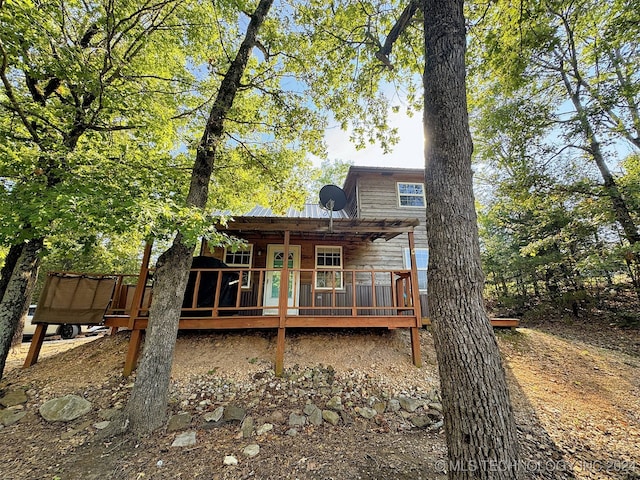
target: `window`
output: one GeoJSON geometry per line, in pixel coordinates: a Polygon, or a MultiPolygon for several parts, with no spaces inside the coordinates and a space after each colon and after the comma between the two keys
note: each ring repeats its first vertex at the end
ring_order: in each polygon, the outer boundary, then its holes
{"type": "Polygon", "coordinates": [[[338,246],[316,246],[316,270],[315,285],[317,289],[343,289],[342,256],[342,247],[338,246]]]}
{"type": "MultiPolygon", "coordinates": [[[[427,272],[429,252],[427,248],[416,248],[415,253],[417,269],[419,291],[427,291],[427,272]]],[[[410,252],[409,248],[404,248],[404,262],[405,268],[410,269],[411,267],[410,252]]]]}
{"type": "Polygon", "coordinates": [[[424,184],[422,183],[397,183],[399,203],[400,207],[425,207],[424,184]]]}
{"type": "MultiPolygon", "coordinates": [[[[224,263],[231,267],[250,268],[252,264],[253,245],[250,244],[245,247],[241,247],[235,251],[229,250],[225,248],[225,258],[224,263]]],[[[251,277],[250,272],[246,271],[242,273],[242,277],[241,288],[250,288],[250,283],[251,277]]]]}

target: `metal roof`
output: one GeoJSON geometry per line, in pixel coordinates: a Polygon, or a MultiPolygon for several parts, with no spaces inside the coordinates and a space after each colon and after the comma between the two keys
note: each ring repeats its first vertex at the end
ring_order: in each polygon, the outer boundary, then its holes
{"type": "MultiPolygon", "coordinates": [[[[243,214],[242,217],[294,218],[327,219],[329,218],[329,212],[318,204],[305,204],[302,210],[298,210],[291,207],[287,209],[286,214],[275,214],[271,209],[261,206],[257,206],[247,213],[243,214]]],[[[350,218],[344,210],[334,211],[332,215],[334,219],[341,218],[350,218]]]]}

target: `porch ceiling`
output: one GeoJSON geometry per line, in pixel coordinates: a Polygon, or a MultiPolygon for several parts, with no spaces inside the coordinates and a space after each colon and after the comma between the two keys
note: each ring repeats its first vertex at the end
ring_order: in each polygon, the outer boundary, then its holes
{"type": "Polygon", "coordinates": [[[260,232],[266,234],[282,234],[287,230],[292,233],[299,234],[306,238],[324,239],[333,237],[346,240],[371,241],[381,238],[389,240],[397,236],[414,230],[419,224],[419,219],[370,219],[334,218],[331,232],[329,219],[304,218],[264,217],[236,217],[225,226],[220,229],[232,232],[260,232]]]}

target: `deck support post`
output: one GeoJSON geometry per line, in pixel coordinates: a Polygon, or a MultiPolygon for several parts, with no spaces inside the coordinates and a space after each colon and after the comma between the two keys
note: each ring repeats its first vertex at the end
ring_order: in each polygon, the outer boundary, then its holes
{"type": "Polygon", "coordinates": [[[417,263],[415,253],[415,242],[413,229],[408,233],[411,267],[411,289],[414,313],[416,317],[416,326],[410,328],[411,336],[412,359],[415,366],[420,367],[422,366],[420,346],[420,340],[419,329],[422,325],[422,319],[417,270],[417,263]]]}
{"type": "Polygon", "coordinates": [[[26,358],[24,363],[23,368],[27,368],[37,363],[38,358],[42,345],[46,332],[48,325],[49,324],[37,323],[36,328],[31,340],[31,344],[26,358]]]}
{"type": "Polygon", "coordinates": [[[129,345],[126,357],[124,369],[123,374],[126,377],[128,377],[136,367],[141,343],[142,335],[142,329],[135,329],[131,331],[131,336],[129,341],[129,345]]]}
{"type": "Polygon", "coordinates": [[[131,331],[129,343],[123,374],[125,377],[129,376],[136,367],[141,341],[142,331],[135,328],[136,318],[139,316],[142,305],[149,272],[149,265],[152,248],[152,242],[148,241],[145,246],[139,275],[138,279],[132,300],[128,327],[131,331]]]}
{"type": "Polygon", "coordinates": [[[284,369],[284,362],[285,340],[285,328],[278,328],[276,350],[275,374],[278,378],[282,376],[284,369]]]}
{"type": "Polygon", "coordinates": [[[289,273],[290,230],[284,231],[284,241],[283,264],[280,274],[279,309],[279,322],[276,352],[275,374],[279,377],[283,374],[284,366],[285,335],[286,317],[288,310],[289,273]]]}

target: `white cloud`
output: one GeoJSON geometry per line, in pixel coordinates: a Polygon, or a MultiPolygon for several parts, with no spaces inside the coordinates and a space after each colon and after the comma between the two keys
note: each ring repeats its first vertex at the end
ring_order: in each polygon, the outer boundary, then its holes
{"type": "Polygon", "coordinates": [[[376,145],[370,146],[362,150],[356,150],[355,146],[349,141],[349,132],[342,131],[338,126],[328,129],[325,133],[325,138],[329,159],[350,160],[359,166],[381,166],[412,168],[422,168],[424,163],[422,119],[420,113],[415,114],[412,118],[402,112],[390,114],[389,121],[390,125],[398,129],[400,140],[393,148],[392,152],[385,155],[380,147],[376,145]]]}

